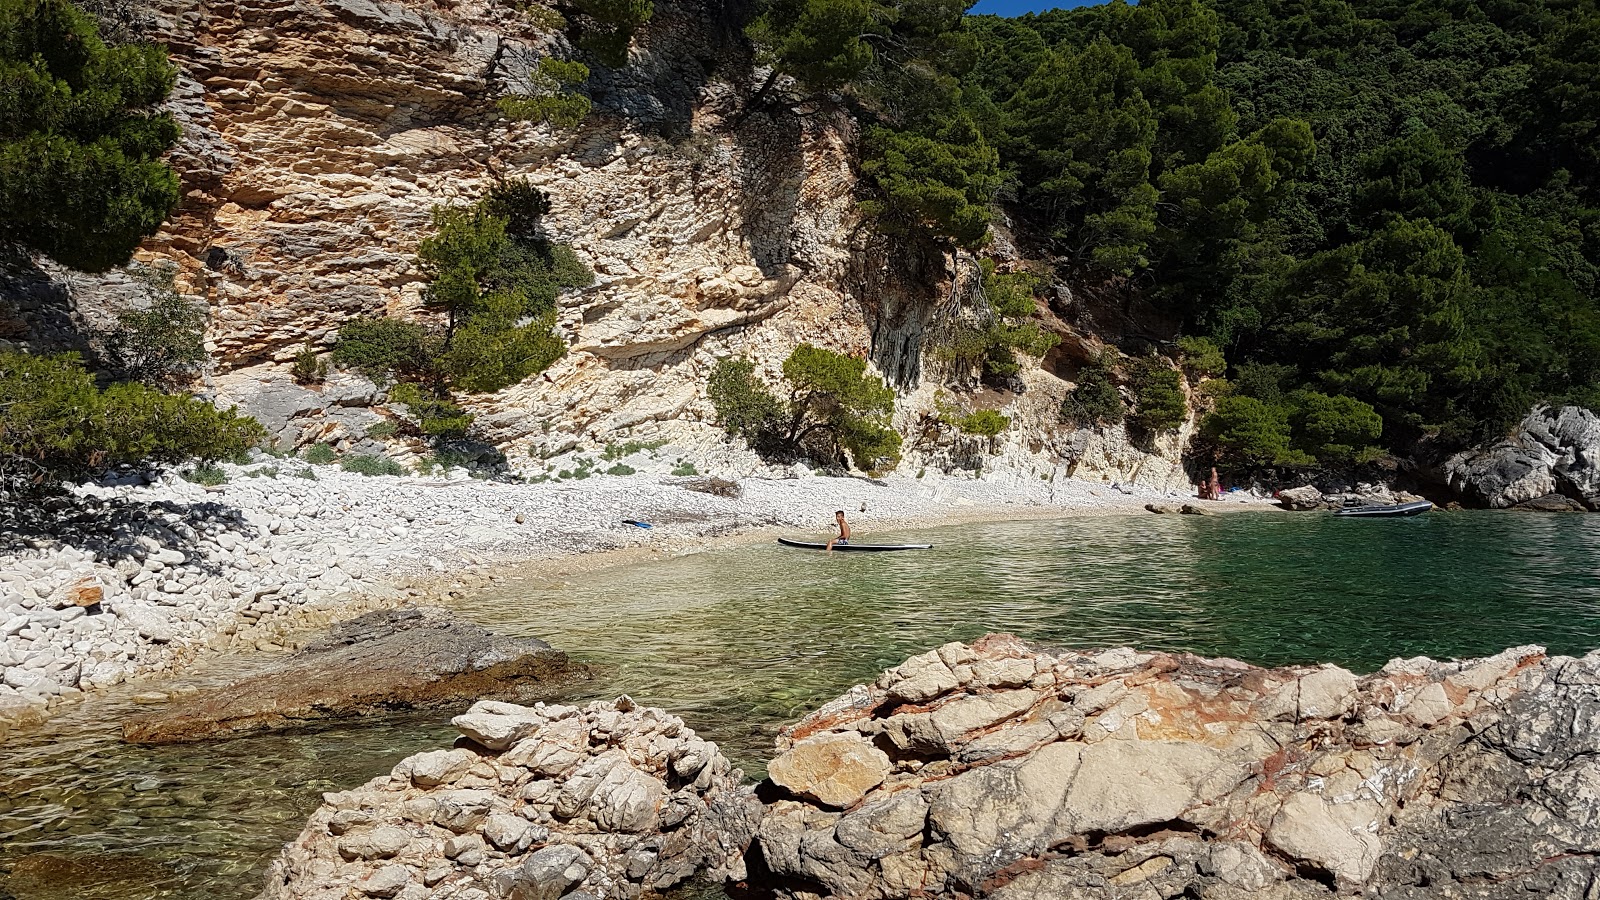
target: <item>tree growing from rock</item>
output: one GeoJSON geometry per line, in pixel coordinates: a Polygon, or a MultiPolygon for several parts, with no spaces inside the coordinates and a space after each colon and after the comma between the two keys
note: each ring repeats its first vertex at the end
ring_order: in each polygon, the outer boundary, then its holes
{"type": "Polygon", "coordinates": [[[782,400],[755,375],[753,362],[731,357],[719,361],[708,383],[708,394],[721,426],[729,433],[745,440],[754,449],[766,455],[811,458],[831,465],[848,459],[865,472],[891,469],[899,462],[901,438],[890,423],[895,393],[880,378],[866,374],[866,361],[803,343],[785,360],[782,369],[790,394],[782,400]]]}
{"type": "Polygon", "coordinates": [[[547,240],[540,232],[539,218],[548,210],[548,198],[525,179],[498,184],[471,206],[435,208],[435,232],[421,242],[417,258],[429,281],[423,293],[424,306],[440,317],[436,327],[390,318],[355,320],[342,328],[332,357],[337,364],[359,370],[378,381],[395,379],[404,404],[415,411],[410,423],[421,433],[433,437],[454,437],[464,433],[472,417],[454,402],[453,391],[492,392],[517,384],[549,367],[565,353],[566,345],[554,331],[560,292],[590,284],[594,275],[568,247],[547,240]]]}
{"type": "Polygon", "coordinates": [[[179,179],[163,157],[180,135],[172,116],[154,109],[172,90],[176,73],[161,49],[149,44],[106,46],[92,18],[65,0],[0,0],[0,244],[25,252],[42,253],[67,266],[87,271],[103,271],[125,262],[141,240],[156,231],[179,200],[179,179]]]}

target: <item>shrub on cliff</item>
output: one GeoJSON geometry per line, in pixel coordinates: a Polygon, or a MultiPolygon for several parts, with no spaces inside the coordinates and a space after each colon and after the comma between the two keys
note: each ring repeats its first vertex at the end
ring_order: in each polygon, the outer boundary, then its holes
{"type": "Polygon", "coordinates": [[[146,281],[151,301],[147,308],[119,313],[114,327],[104,338],[100,356],[109,374],[121,380],[137,381],[156,388],[171,388],[190,382],[207,359],[204,343],[207,309],[203,304],[184,299],[175,289],[172,272],[147,272],[146,281]]]}
{"type": "Polygon", "coordinates": [[[708,385],[708,394],[722,427],[731,434],[743,438],[753,449],[768,455],[805,456],[829,463],[844,461],[846,454],[857,468],[870,471],[893,468],[899,461],[901,439],[890,423],[895,393],[878,377],[867,375],[865,361],[803,343],[784,361],[782,371],[791,391],[788,401],[781,400],[755,376],[753,363],[740,359],[719,360],[708,385]]]}
{"type": "Polygon", "coordinates": [[[945,345],[935,348],[935,355],[952,363],[959,371],[979,368],[989,375],[1010,376],[1020,371],[1017,353],[1041,358],[1059,343],[1059,336],[1045,330],[1029,319],[1035,314],[1037,306],[1034,296],[1037,279],[1029,273],[999,274],[992,259],[980,261],[983,313],[987,320],[983,325],[960,328],[945,345]]]}
{"type": "Polygon", "coordinates": [[[68,267],[100,272],[125,262],[142,239],[156,231],[179,200],[179,178],[162,158],[179,137],[179,128],[170,114],[153,110],[172,90],[176,72],[159,47],[146,44],[109,47],[100,39],[94,20],[65,0],[0,0],[0,243],[47,255],[68,267]]]}
{"type": "Polygon", "coordinates": [[[206,462],[237,454],[263,439],[264,431],[256,421],[230,410],[224,412],[190,395],[167,395],[136,383],[120,383],[101,390],[74,355],[37,356],[15,353],[0,354],[0,488],[17,495],[48,490],[65,481],[91,476],[119,464],[174,463],[196,459],[206,462]]]}
{"type": "Polygon", "coordinates": [[[1374,457],[1380,452],[1374,445],[1382,433],[1383,419],[1371,405],[1347,396],[1333,396],[1311,391],[1299,391],[1290,395],[1291,412],[1289,418],[1295,447],[1313,456],[1323,464],[1334,465],[1365,461],[1374,457]]]}
{"type": "Polygon", "coordinates": [[[588,67],[581,63],[544,57],[529,74],[530,89],[529,93],[512,93],[499,98],[497,105],[502,114],[515,121],[528,121],[537,124],[547,122],[559,128],[576,128],[590,112],[592,101],[572,89],[587,80],[590,74],[588,67]]]}
{"type": "Polygon", "coordinates": [[[495,214],[498,202],[483,201],[468,207],[441,207],[434,209],[435,234],[423,240],[417,257],[430,281],[424,293],[424,305],[445,315],[444,343],[432,359],[433,368],[445,382],[470,391],[494,391],[515,384],[549,366],[564,353],[565,345],[554,332],[556,301],[561,290],[589,285],[594,275],[567,249],[536,237],[536,223],[527,223],[525,214],[517,221],[521,234],[510,231],[511,217],[495,214]]]}
{"type": "Polygon", "coordinates": [[[1183,393],[1180,373],[1155,358],[1138,360],[1133,366],[1132,383],[1135,409],[1130,422],[1149,435],[1179,428],[1188,416],[1187,403],[1183,393]]]}
{"type": "Polygon", "coordinates": [[[1061,410],[1062,421],[1081,427],[1111,426],[1121,424],[1127,413],[1112,368],[1112,352],[1108,353],[1084,364],[1080,369],[1074,389],[1063,402],[1061,410]]]}
{"type": "Polygon", "coordinates": [[[407,378],[423,376],[431,371],[432,342],[426,328],[420,324],[391,318],[366,318],[350,321],[341,327],[332,355],[335,365],[359,371],[380,385],[393,377],[407,378]]]}
{"type": "Polygon", "coordinates": [[[1214,410],[1202,420],[1201,435],[1214,449],[1220,461],[1233,470],[1246,470],[1267,466],[1305,466],[1314,464],[1314,457],[1290,446],[1291,432],[1288,409],[1284,406],[1265,403],[1255,398],[1241,395],[1230,395],[1219,399],[1214,410]]]}

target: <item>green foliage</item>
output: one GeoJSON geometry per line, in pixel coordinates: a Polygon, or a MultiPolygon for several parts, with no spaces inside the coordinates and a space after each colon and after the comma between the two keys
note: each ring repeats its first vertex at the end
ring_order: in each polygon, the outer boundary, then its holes
{"type": "Polygon", "coordinates": [[[329,362],[308,340],[303,348],[296,356],[291,369],[291,377],[297,384],[310,385],[324,383],[329,370],[329,362]]]}
{"type": "Polygon", "coordinates": [[[296,477],[308,480],[318,480],[315,471],[310,468],[304,468],[295,473],[296,477]]]}
{"type": "Polygon", "coordinates": [[[1203,337],[1182,337],[1176,342],[1186,372],[1190,374],[1193,380],[1219,377],[1225,373],[1227,367],[1223,352],[1211,339],[1203,337]]]}
{"type": "Polygon", "coordinates": [[[115,326],[104,338],[101,360],[110,375],[118,379],[139,382],[158,389],[169,389],[192,381],[207,357],[204,345],[204,331],[208,312],[204,305],[186,300],[176,292],[171,271],[147,271],[143,275],[150,302],[146,308],[118,313],[115,326]]]}
{"type": "Polygon", "coordinates": [[[396,462],[383,457],[368,455],[353,455],[345,458],[341,464],[341,468],[345,471],[368,476],[397,476],[406,474],[406,469],[396,462]]]}
{"type": "Polygon", "coordinates": [[[1020,371],[1017,353],[1042,357],[1059,343],[1060,337],[1027,320],[1035,314],[1037,305],[1034,296],[1038,278],[1028,273],[998,274],[993,260],[981,260],[983,301],[987,308],[980,313],[987,321],[983,326],[962,328],[956,332],[948,343],[935,349],[937,357],[950,361],[961,371],[981,367],[988,375],[1009,376],[1020,371]]]}
{"type": "Polygon", "coordinates": [[[861,203],[862,211],[876,219],[880,230],[889,234],[926,232],[952,241],[959,246],[973,248],[986,242],[991,215],[989,207],[1000,185],[997,155],[970,121],[957,121],[934,136],[876,126],[869,132],[862,172],[876,184],[878,196],[861,203]]]}
{"type": "Polygon", "coordinates": [[[425,327],[417,323],[388,318],[354,319],[341,327],[332,355],[333,362],[341,367],[356,370],[381,385],[394,377],[421,377],[430,372],[433,341],[425,327]]]}
{"type": "Polygon", "coordinates": [[[591,110],[591,100],[570,88],[587,80],[590,73],[588,67],[578,62],[546,57],[541,59],[530,75],[530,92],[504,95],[496,101],[501,113],[510,120],[550,124],[558,128],[574,129],[583,121],[591,110]]]}
{"type": "Polygon", "coordinates": [[[231,410],[222,411],[192,396],[163,394],[137,383],[120,383],[100,390],[75,355],[37,356],[6,352],[0,358],[0,488],[18,495],[50,489],[67,480],[87,477],[119,464],[169,464],[195,459],[208,462],[242,451],[265,437],[260,424],[231,410]]]}
{"type": "Polygon", "coordinates": [[[1182,379],[1179,372],[1154,359],[1140,359],[1134,364],[1131,382],[1134,396],[1134,411],[1130,419],[1132,424],[1148,434],[1154,434],[1178,428],[1187,418],[1187,403],[1182,390],[1182,379]]]}
{"type": "Polygon", "coordinates": [[[637,470],[635,468],[619,462],[606,469],[604,474],[615,476],[625,476],[635,474],[637,470]]]}
{"type": "Polygon", "coordinates": [[[318,443],[306,447],[301,454],[301,458],[307,462],[317,465],[325,465],[334,463],[338,457],[331,445],[318,443]]]}
{"type": "Polygon", "coordinates": [[[679,477],[687,477],[694,476],[699,474],[697,467],[691,462],[679,460],[671,471],[671,475],[679,477]]]}
{"type": "Polygon", "coordinates": [[[1082,427],[1114,426],[1122,423],[1126,416],[1126,408],[1114,376],[1110,354],[1084,364],[1080,369],[1074,389],[1063,402],[1061,413],[1063,421],[1082,427]]]}
{"type": "Polygon", "coordinates": [[[781,400],[755,376],[752,362],[730,358],[719,361],[708,383],[708,394],[721,426],[730,434],[742,438],[758,452],[789,455],[804,454],[830,463],[847,453],[857,468],[869,471],[892,468],[898,463],[901,439],[890,423],[895,393],[878,378],[867,375],[865,361],[803,343],[784,362],[782,370],[791,392],[788,401],[781,400]]]}
{"type": "Polygon", "coordinates": [[[754,362],[744,358],[726,357],[717,361],[708,381],[707,394],[717,416],[718,423],[729,435],[741,438],[757,450],[768,449],[778,438],[785,416],[785,405],[755,374],[754,362]]]}
{"type": "Polygon", "coordinates": [[[490,216],[506,220],[505,230],[508,235],[525,240],[537,240],[540,236],[540,225],[542,217],[550,211],[550,202],[547,194],[524,177],[498,182],[490,187],[482,201],[484,209],[490,216]]]}
{"type": "Polygon", "coordinates": [[[209,463],[202,463],[194,466],[188,470],[181,473],[181,477],[190,482],[208,487],[217,486],[227,483],[228,479],[227,474],[217,465],[209,463]]]}
{"type": "Polygon", "coordinates": [[[439,207],[434,210],[435,234],[421,241],[418,258],[430,282],[424,293],[424,304],[445,314],[447,325],[443,343],[430,362],[439,378],[464,390],[488,392],[510,386],[542,371],[565,353],[565,345],[554,332],[556,300],[562,290],[591,284],[593,276],[568,250],[536,238],[534,202],[526,187],[513,187],[470,207],[439,207]],[[509,230],[512,218],[494,212],[516,206],[519,234],[509,230]]]}
{"type": "Polygon", "coordinates": [[[666,440],[655,440],[651,441],[628,441],[623,443],[613,442],[607,444],[603,449],[601,456],[602,460],[609,462],[614,462],[643,451],[653,451],[665,446],[666,440]]]}
{"type": "Polygon", "coordinates": [[[382,421],[368,426],[365,430],[365,435],[370,438],[379,439],[390,437],[395,435],[398,429],[397,425],[393,422],[389,421],[382,421]]]}
{"type": "Polygon", "coordinates": [[[1255,397],[1236,394],[1221,397],[1201,424],[1201,437],[1211,444],[1224,464],[1238,471],[1263,466],[1302,467],[1317,465],[1337,467],[1371,460],[1380,453],[1374,445],[1382,431],[1382,419],[1372,407],[1352,398],[1301,390],[1289,394],[1283,402],[1267,402],[1255,397]]]}
{"type": "Polygon", "coordinates": [[[176,73],[159,47],[144,44],[109,47],[99,37],[94,20],[65,0],[0,0],[0,244],[44,254],[69,267],[100,272],[125,262],[142,239],[154,233],[179,201],[179,181],[163,158],[179,137],[179,128],[169,113],[153,111],[171,92],[176,73]]]}
{"type": "Polygon", "coordinates": [[[1214,410],[1202,420],[1201,435],[1217,449],[1221,463],[1238,471],[1269,466],[1301,466],[1313,464],[1314,460],[1307,455],[1290,447],[1289,410],[1284,406],[1267,404],[1252,397],[1235,395],[1219,399],[1214,410]]]}
{"type": "MultiPolygon", "coordinates": [[[[1252,0],[1143,0],[1005,19],[968,17],[973,49],[953,97],[998,152],[1015,201],[1008,212],[1024,232],[1046,239],[1059,264],[1086,292],[1164,311],[1188,333],[1209,335],[1234,369],[1233,394],[1290,411],[1289,393],[1308,391],[1371,406],[1382,419],[1381,443],[1391,451],[1451,447],[1495,435],[1534,403],[1600,389],[1600,175],[1600,14],[1593,4],[1512,0],[1489,7],[1424,0],[1319,0],[1311,6],[1252,0]]],[[[1368,421],[1351,438],[1304,444],[1325,457],[1362,453],[1368,421]]],[[[1221,375],[1221,360],[1191,347],[1184,352],[1190,375],[1221,375]]]]}
{"type": "Polygon", "coordinates": [[[446,397],[431,393],[416,384],[407,382],[395,385],[388,395],[390,403],[406,407],[405,422],[417,432],[431,438],[457,438],[465,436],[473,421],[473,415],[452,402],[446,397]]]}
{"type": "Polygon", "coordinates": [[[1382,417],[1369,405],[1348,396],[1332,396],[1312,391],[1298,391],[1290,396],[1291,413],[1289,419],[1295,448],[1314,457],[1323,464],[1335,465],[1367,460],[1376,455],[1375,443],[1382,433],[1382,417]]]}
{"type": "Polygon", "coordinates": [[[967,434],[992,438],[1004,431],[1011,423],[1011,419],[995,410],[986,409],[975,412],[958,419],[955,424],[963,432],[967,434]]]}

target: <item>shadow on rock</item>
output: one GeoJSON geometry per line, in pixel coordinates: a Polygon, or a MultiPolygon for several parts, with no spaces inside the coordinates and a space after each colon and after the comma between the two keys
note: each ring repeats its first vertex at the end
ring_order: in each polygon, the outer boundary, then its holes
{"type": "MultiPolygon", "coordinates": [[[[108,564],[125,559],[140,559],[160,550],[187,551],[199,542],[202,532],[228,531],[250,539],[257,533],[238,510],[218,502],[179,503],[171,501],[144,502],[125,499],[61,494],[32,502],[0,500],[0,553],[12,553],[46,544],[64,544],[92,554],[108,564]]],[[[198,560],[198,554],[189,554],[206,574],[215,574],[214,567],[198,560]]]]}

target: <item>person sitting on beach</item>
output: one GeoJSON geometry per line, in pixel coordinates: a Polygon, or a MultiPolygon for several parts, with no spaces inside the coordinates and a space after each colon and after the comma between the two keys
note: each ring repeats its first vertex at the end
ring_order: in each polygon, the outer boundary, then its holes
{"type": "Polygon", "coordinates": [[[851,532],[850,528],[846,521],[844,510],[839,510],[835,512],[836,524],[839,530],[839,536],[832,540],[830,540],[825,549],[831,552],[835,545],[848,545],[851,532]]]}

